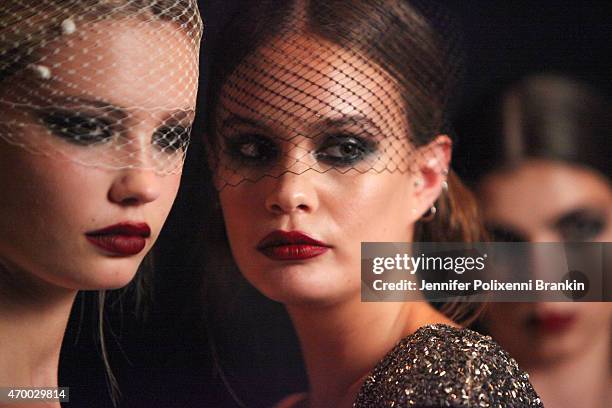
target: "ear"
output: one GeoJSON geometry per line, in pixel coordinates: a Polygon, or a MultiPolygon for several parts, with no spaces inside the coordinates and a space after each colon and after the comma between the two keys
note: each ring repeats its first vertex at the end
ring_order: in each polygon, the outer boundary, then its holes
{"type": "Polygon", "coordinates": [[[432,142],[418,149],[417,158],[418,168],[413,177],[414,183],[414,195],[415,199],[413,209],[416,217],[419,218],[429,211],[442,192],[443,183],[446,182],[452,153],[452,140],[446,135],[438,135],[432,142]]]}

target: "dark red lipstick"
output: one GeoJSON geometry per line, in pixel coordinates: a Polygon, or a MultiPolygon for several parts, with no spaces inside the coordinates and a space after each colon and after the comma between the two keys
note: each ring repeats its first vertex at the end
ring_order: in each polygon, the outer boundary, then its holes
{"type": "Polygon", "coordinates": [[[571,313],[561,313],[549,312],[547,313],[543,313],[533,317],[533,324],[539,331],[547,333],[558,333],[563,332],[571,328],[576,321],[576,316],[571,313]]]}
{"type": "Polygon", "coordinates": [[[303,233],[298,231],[284,231],[278,230],[272,232],[262,239],[257,246],[257,249],[270,259],[281,261],[286,261],[303,260],[315,257],[321,255],[327,251],[331,247],[324,243],[314,239],[303,233]]]}
{"type": "Polygon", "coordinates": [[[116,256],[131,256],[139,253],[146,247],[146,240],[150,237],[151,233],[150,227],[145,223],[133,223],[128,222],[117,224],[98,230],[85,233],[88,241],[97,247],[116,256]]]}

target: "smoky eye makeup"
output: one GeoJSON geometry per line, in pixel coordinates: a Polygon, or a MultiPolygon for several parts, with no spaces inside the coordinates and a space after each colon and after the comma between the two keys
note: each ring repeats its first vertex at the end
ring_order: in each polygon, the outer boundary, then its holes
{"type": "Polygon", "coordinates": [[[324,118],[315,125],[313,130],[319,135],[314,138],[316,147],[314,153],[315,158],[320,162],[330,166],[343,167],[349,167],[360,163],[379,151],[379,142],[385,137],[379,127],[368,117],[359,115],[349,115],[336,118],[324,118]]]}
{"type": "Polygon", "coordinates": [[[528,242],[528,238],[519,232],[510,227],[493,223],[486,223],[485,228],[493,242],[528,242]]]}
{"type": "Polygon", "coordinates": [[[314,154],[317,160],[329,165],[338,166],[342,167],[352,165],[366,159],[378,150],[378,143],[371,138],[346,132],[347,133],[336,133],[328,135],[324,137],[314,154]]]}
{"type": "Polygon", "coordinates": [[[191,125],[172,124],[168,123],[156,129],[152,136],[152,144],[156,146],[160,150],[166,153],[173,153],[186,150],[190,140],[191,129],[191,125]]]}
{"type": "MultiPolygon", "coordinates": [[[[367,118],[359,116],[347,116],[339,118],[324,118],[313,124],[309,130],[310,150],[316,160],[327,165],[339,167],[348,167],[359,163],[372,155],[379,150],[379,140],[382,136],[378,128],[367,118]]],[[[271,136],[273,132],[265,123],[261,123],[255,119],[234,114],[230,114],[222,123],[220,137],[223,142],[223,153],[236,163],[243,166],[260,167],[271,166],[280,160],[286,146],[291,141],[271,136]]]]}
{"type": "Polygon", "coordinates": [[[114,123],[106,117],[102,117],[83,112],[63,110],[41,110],[36,113],[41,122],[53,135],[70,143],[84,146],[102,143],[109,141],[114,135],[114,123]]]}
{"type": "Polygon", "coordinates": [[[581,208],[567,213],[558,218],[554,224],[555,229],[558,231],[565,241],[571,242],[588,241],[594,240],[607,229],[608,223],[605,212],[594,209],[581,208]]]}
{"type": "Polygon", "coordinates": [[[260,167],[265,167],[274,164],[280,157],[281,150],[277,143],[270,137],[254,132],[241,132],[234,135],[224,137],[224,153],[233,161],[243,166],[260,167]]]}

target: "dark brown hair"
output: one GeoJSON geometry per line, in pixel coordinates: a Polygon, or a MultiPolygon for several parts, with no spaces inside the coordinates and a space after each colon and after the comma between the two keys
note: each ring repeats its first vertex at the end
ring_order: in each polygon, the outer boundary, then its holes
{"type": "Polygon", "coordinates": [[[551,74],[538,74],[528,76],[489,95],[473,110],[473,114],[464,116],[459,124],[462,136],[470,146],[477,145],[478,149],[469,149],[469,159],[467,153],[461,155],[461,167],[471,183],[477,184],[480,179],[493,171],[520,165],[523,161],[534,158],[565,162],[585,166],[595,170],[612,181],[612,145],[609,140],[612,127],[612,108],[609,102],[594,89],[585,84],[563,76],[551,74]]]}
{"type": "MultiPolygon", "coordinates": [[[[292,25],[303,24],[306,32],[348,49],[361,53],[387,71],[399,85],[411,129],[411,136],[417,146],[425,145],[441,134],[452,134],[449,120],[462,71],[461,51],[459,30],[445,11],[429,2],[419,1],[394,0],[383,2],[372,0],[339,1],[335,0],[281,1],[265,0],[251,3],[237,13],[224,31],[211,57],[212,64],[209,78],[210,84],[207,96],[207,115],[205,123],[209,137],[207,143],[213,151],[217,148],[216,125],[216,113],[222,89],[228,78],[247,57],[292,25]],[[306,21],[296,22],[296,16],[306,21]]],[[[471,194],[451,170],[448,180],[448,191],[438,204],[438,214],[432,222],[417,224],[414,239],[418,241],[478,241],[483,239],[476,203],[471,194]]]]}
{"type": "MultiPolygon", "coordinates": [[[[432,6],[432,2],[395,0],[383,2],[372,0],[339,1],[335,0],[281,1],[266,0],[251,3],[237,13],[221,35],[221,40],[211,57],[212,65],[209,77],[210,84],[207,96],[207,115],[205,123],[208,136],[207,145],[214,151],[217,146],[216,127],[217,106],[223,86],[242,61],[291,25],[302,24],[307,33],[321,37],[342,47],[360,52],[386,70],[399,85],[415,145],[421,146],[431,142],[437,135],[446,133],[452,135],[449,118],[462,70],[460,35],[452,19],[442,8],[432,6]],[[296,23],[296,15],[305,20],[296,23]]],[[[449,241],[466,242],[483,240],[483,236],[475,198],[451,170],[448,179],[448,190],[438,201],[438,213],[432,222],[417,224],[414,241],[449,241]]]]}
{"type": "MultiPolygon", "coordinates": [[[[306,34],[315,36],[364,56],[384,70],[395,80],[404,104],[404,111],[410,125],[410,136],[417,147],[427,145],[441,134],[453,135],[449,120],[462,71],[460,36],[452,18],[430,0],[417,1],[399,0],[380,1],[376,0],[289,0],[285,1],[264,0],[255,2],[247,2],[243,8],[239,9],[222,32],[210,57],[211,65],[208,77],[207,108],[203,126],[207,134],[206,145],[214,173],[215,157],[218,152],[217,115],[224,86],[243,61],[283,33],[299,26],[306,34]]],[[[205,240],[207,244],[206,270],[210,272],[205,278],[204,293],[209,324],[222,326],[236,315],[236,293],[247,285],[232,261],[220,211],[213,211],[206,225],[205,240]]],[[[448,189],[437,202],[438,211],[433,221],[417,223],[414,237],[415,241],[445,241],[466,242],[483,240],[483,231],[474,197],[451,170],[448,176],[448,189]]],[[[439,306],[450,318],[465,322],[474,315],[474,304],[452,303],[439,306]]],[[[220,374],[224,377],[224,370],[220,367],[220,374]]]]}

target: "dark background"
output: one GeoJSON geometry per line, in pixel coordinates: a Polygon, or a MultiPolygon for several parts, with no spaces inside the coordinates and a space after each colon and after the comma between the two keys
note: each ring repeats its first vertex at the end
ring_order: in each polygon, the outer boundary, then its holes
{"type": "MultiPolygon", "coordinates": [[[[181,191],[157,247],[155,271],[152,275],[154,286],[146,320],[137,316],[130,291],[123,298],[123,307],[106,307],[106,342],[111,362],[123,395],[120,406],[129,408],[150,407],[225,407],[240,406],[231,395],[225,382],[246,406],[268,406],[284,395],[306,388],[306,384],[295,337],[281,306],[267,301],[246,285],[234,284],[229,292],[208,293],[203,297],[201,284],[211,274],[201,270],[204,249],[194,237],[207,233],[218,220],[204,219],[203,215],[214,205],[214,193],[205,183],[205,164],[200,139],[202,135],[201,124],[194,129],[194,141],[188,156],[181,191]],[[226,307],[222,314],[204,311],[212,298],[226,307]],[[215,368],[215,359],[223,369],[225,381],[215,368]]],[[[527,73],[544,71],[569,74],[590,84],[609,96],[612,92],[610,65],[612,61],[612,12],[608,1],[518,1],[462,0],[446,2],[462,20],[465,32],[467,60],[466,82],[458,113],[468,112],[483,95],[527,73]]],[[[83,293],[77,299],[62,351],[60,370],[60,385],[70,387],[71,401],[66,407],[111,407],[97,333],[97,308],[92,293],[83,293]]],[[[242,1],[209,0],[200,4],[205,21],[205,34],[203,43],[201,96],[205,88],[208,57],[223,24],[242,1]]],[[[199,107],[206,108],[203,96],[199,107]]]]}

